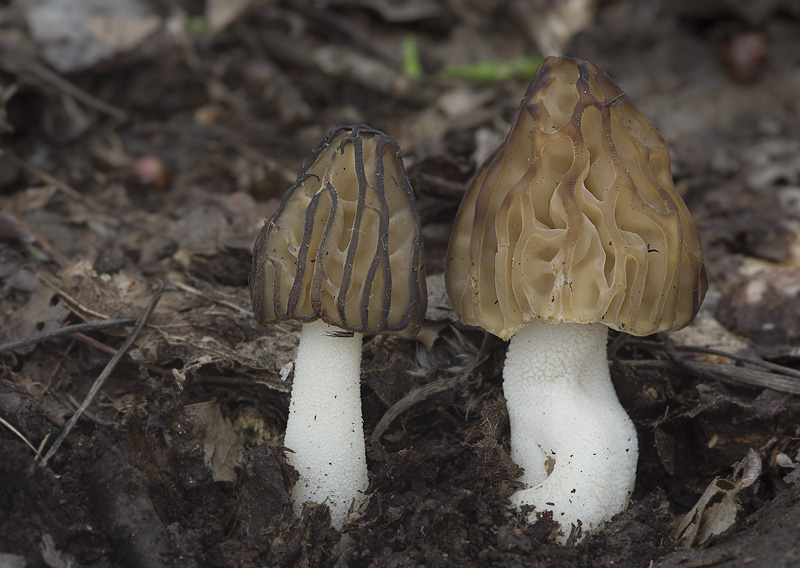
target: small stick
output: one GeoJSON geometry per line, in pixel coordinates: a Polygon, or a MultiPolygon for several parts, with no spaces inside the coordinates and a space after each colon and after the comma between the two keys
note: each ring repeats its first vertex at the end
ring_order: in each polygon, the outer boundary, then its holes
{"type": "Polygon", "coordinates": [[[83,343],[95,348],[96,349],[112,356],[116,355],[118,351],[112,347],[105,344],[91,337],[87,336],[82,333],[76,333],[75,338],[83,343]]]}
{"type": "Polygon", "coordinates": [[[112,319],[96,322],[91,322],[72,325],[42,333],[38,335],[14,341],[0,345],[0,354],[9,351],[72,334],[130,325],[136,323],[136,317],[125,317],[127,318],[112,319]]]}
{"type": "Polygon", "coordinates": [[[64,429],[40,463],[40,466],[45,467],[49,459],[53,456],[85,410],[91,403],[108,377],[139,335],[150,315],[160,300],[163,289],[163,285],[159,280],[156,292],[146,307],[135,328],[95,381],[81,404],[68,422],[64,429]]]}
{"type": "MultiPolygon", "coordinates": [[[[81,333],[74,334],[76,339],[98,350],[108,354],[114,357],[118,352],[118,350],[114,348],[81,333]]],[[[164,376],[172,376],[171,370],[151,364],[142,363],[139,366],[152,372],[164,376]]]]}
{"type": "Polygon", "coordinates": [[[80,202],[84,202],[84,196],[79,192],[70,186],[47,173],[35,167],[16,156],[13,152],[3,151],[0,155],[2,155],[10,162],[16,166],[21,168],[30,174],[38,178],[45,183],[51,185],[73,199],[80,202]]]}
{"type": "Polygon", "coordinates": [[[679,351],[700,353],[713,355],[727,358],[732,360],[759,366],[785,374],[796,378],[800,378],[800,371],[781,365],[762,360],[723,351],[711,348],[698,346],[692,346],[676,345],[675,349],[679,351]]]}
{"type": "Polygon", "coordinates": [[[59,266],[63,266],[70,261],[62,252],[57,249],[37,230],[33,227],[21,216],[17,215],[10,211],[3,211],[9,217],[8,222],[18,225],[21,231],[26,233],[24,237],[31,238],[43,248],[59,266]]]}
{"type": "Polygon", "coordinates": [[[128,116],[124,111],[91,95],[39,63],[33,62],[30,67],[30,71],[41,79],[47,82],[90,107],[115,119],[121,121],[127,120],[128,116]]]}

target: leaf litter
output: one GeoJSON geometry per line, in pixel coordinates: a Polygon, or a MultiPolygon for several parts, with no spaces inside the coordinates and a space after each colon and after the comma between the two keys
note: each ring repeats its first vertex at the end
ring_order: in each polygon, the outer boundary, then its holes
{"type": "MultiPolygon", "coordinates": [[[[0,343],[74,324],[137,316],[149,302],[155,280],[164,282],[163,297],[141,334],[45,469],[36,467],[36,453],[12,430],[0,425],[0,499],[7,514],[0,518],[0,559],[34,566],[411,566],[745,566],[751,557],[776,567],[796,553],[799,515],[796,297],[800,211],[796,206],[796,107],[785,104],[796,92],[797,21],[787,3],[755,15],[714,3],[703,16],[683,2],[666,2],[657,12],[625,0],[600,4],[563,37],[545,37],[523,23],[539,13],[520,3],[341,2],[327,6],[256,2],[176,2],[169,11],[148,2],[123,2],[126,14],[92,13],[116,24],[77,26],[61,54],[28,26],[32,4],[21,0],[22,11],[0,8],[0,66],[3,71],[0,173],[0,343]],[[505,507],[519,470],[510,459],[501,376],[502,342],[489,340],[480,356],[483,334],[459,327],[439,287],[448,234],[465,182],[503,136],[526,81],[502,78],[484,84],[440,77],[439,68],[480,62],[523,60],[541,42],[554,42],[605,67],[662,129],[673,147],[676,179],[696,219],[705,247],[712,292],[698,322],[679,335],[615,343],[612,372],[619,395],[641,433],[642,449],[633,504],[578,549],[550,544],[556,525],[547,515],[529,524],[505,507]],[[342,551],[323,506],[310,506],[296,519],[286,505],[295,474],[286,463],[281,442],[291,378],[281,375],[294,358],[299,330],[288,326],[261,329],[251,317],[247,279],[252,241],[316,140],[332,127],[364,121],[399,140],[422,214],[432,306],[421,342],[367,340],[364,345],[364,431],[371,432],[408,393],[427,393],[391,417],[379,440],[369,440],[370,492],[344,526],[352,544],[342,551]],[[741,86],[716,57],[710,36],[731,21],[764,29],[773,45],[770,62],[757,82],[741,86]],[[403,76],[402,45],[413,33],[421,70],[417,77],[403,76]],[[728,478],[732,464],[746,462],[728,478]]],[[[47,450],[127,335],[127,327],[68,335],[0,356],[0,416],[37,449],[47,450]]]]}

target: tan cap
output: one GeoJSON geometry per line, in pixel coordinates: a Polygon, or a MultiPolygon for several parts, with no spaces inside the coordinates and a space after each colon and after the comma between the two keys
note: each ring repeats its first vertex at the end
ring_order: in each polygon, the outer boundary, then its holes
{"type": "Polygon", "coordinates": [[[463,322],[480,326],[506,340],[534,317],[544,323],[603,323],[612,328],[639,336],[684,327],[696,315],[707,288],[700,241],[688,210],[673,186],[668,146],[658,132],[605,73],[590,63],[567,57],[547,57],[534,75],[506,140],[478,171],[460,206],[448,250],[446,281],[449,298],[463,322]]]}
{"type": "Polygon", "coordinates": [[[278,209],[266,223],[256,240],[250,282],[252,302],[256,319],[264,326],[283,321],[308,322],[320,318],[330,324],[352,331],[366,333],[397,333],[412,337],[418,330],[424,317],[427,301],[419,218],[412,189],[407,178],[397,142],[381,132],[362,125],[331,130],[313,152],[294,184],[286,193],[278,209]]]}

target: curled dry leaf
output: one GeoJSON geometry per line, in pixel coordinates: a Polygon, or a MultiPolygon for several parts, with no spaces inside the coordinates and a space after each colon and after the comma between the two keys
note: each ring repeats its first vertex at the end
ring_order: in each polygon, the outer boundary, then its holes
{"type": "Polygon", "coordinates": [[[734,466],[733,481],[716,477],[707,488],[691,511],[685,516],[678,529],[676,537],[682,541],[682,546],[688,548],[707,545],[713,538],[727,533],[735,526],[740,508],[736,498],[742,490],[752,485],[760,476],[762,467],[760,458],[754,450],[750,449],[746,457],[734,466]]]}

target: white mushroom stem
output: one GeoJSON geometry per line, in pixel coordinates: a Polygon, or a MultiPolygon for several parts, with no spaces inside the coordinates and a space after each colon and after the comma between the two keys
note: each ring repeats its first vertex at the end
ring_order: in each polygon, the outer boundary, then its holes
{"type": "Polygon", "coordinates": [[[287,453],[287,460],[301,475],[292,492],[293,508],[298,517],[307,501],[327,504],[330,510],[332,527],[341,529],[351,505],[362,500],[368,485],[360,390],[360,370],[362,343],[362,334],[356,333],[349,337],[342,337],[343,330],[319,320],[303,325],[296,358],[290,406],[284,445],[293,451],[287,453]]]}
{"type": "Polygon", "coordinates": [[[627,506],[634,485],[638,454],[637,434],[632,422],[619,402],[611,381],[606,354],[607,327],[601,324],[544,324],[534,321],[514,335],[509,346],[503,373],[503,385],[510,421],[512,459],[526,471],[520,480],[529,487],[514,494],[511,499],[514,506],[533,505],[536,512],[553,511],[553,518],[563,526],[558,542],[565,544],[573,526],[581,521],[584,534],[594,531],[627,506]]]}

